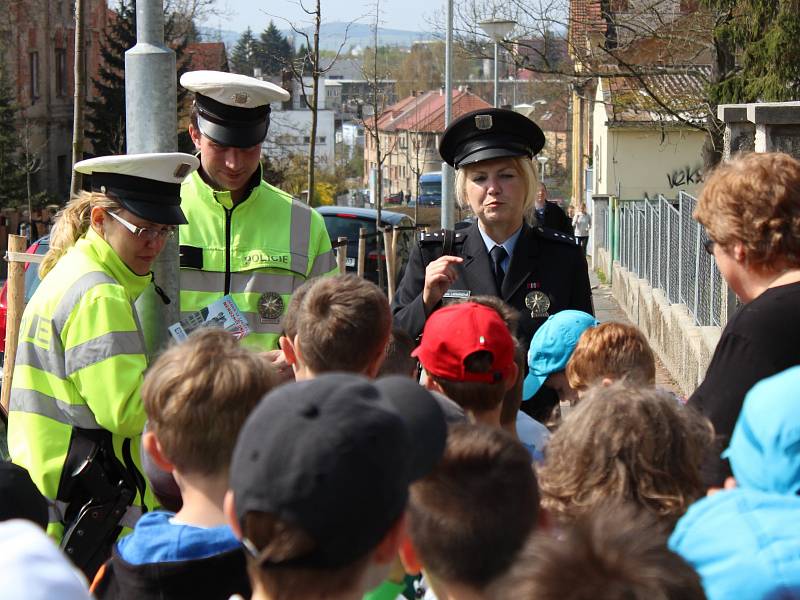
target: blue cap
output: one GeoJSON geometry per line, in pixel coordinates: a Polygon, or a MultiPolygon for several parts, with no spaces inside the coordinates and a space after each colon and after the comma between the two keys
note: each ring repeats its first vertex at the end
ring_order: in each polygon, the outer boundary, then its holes
{"type": "Polygon", "coordinates": [[[800,594],[800,521],[797,517],[800,507],[800,500],[797,496],[776,494],[738,488],[721,492],[695,502],[678,522],[669,540],[668,547],[683,557],[700,575],[708,600],[799,598],[800,594]]]}
{"type": "Polygon", "coordinates": [[[523,399],[527,400],[535,395],[549,375],[564,370],[577,344],[579,338],[586,329],[596,326],[600,323],[590,314],[575,310],[565,310],[550,316],[547,320],[536,332],[532,339],[528,353],[528,362],[529,372],[524,382],[523,393],[523,399]]]}
{"type": "Polygon", "coordinates": [[[728,448],[721,455],[729,460],[739,487],[784,494],[797,494],[800,490],[800,366],[796,366],[759,382],[747,393],[728,448]]]}

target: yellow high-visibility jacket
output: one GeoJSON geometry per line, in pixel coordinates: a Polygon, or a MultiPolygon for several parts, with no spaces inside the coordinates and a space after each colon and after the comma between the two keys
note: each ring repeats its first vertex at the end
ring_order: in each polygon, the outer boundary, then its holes
{"type": "MultiPolygon", "coordinates": [[[[106,241],[91,229],[62,257],[42,281],[23,313],[12,384],[8,429],[9,450],[13,461],[27,469],[41,492],[63,512],[70,498],[58,498],[63,469],[75,428],[110,431],[115,455],[136,486],[135,504],[152,508],[155,500],[143,477],[140,462],[140,438],[146,418],[140,395],[143,375],[148,363],[141,329],[133,303],[151,281],[151,275],[139,276],[131,271],[106,241]]],[[[63,532],[63,523],[52,522],[49,531],[59,540],[63,532]]]]}
{"type": "Polygon", "coordinates": [[[180,227],[181,274],[180,278],[180,306],[182,318],[205,307],[227,294],[231,295],[250,325],[252,332],[242,340],[244,344],[266,350],[277,349],[282,317],[294,290],[309,278],[336,273],[336,262],[322,216],[314,210],[282,191],[262,181],[252,189],[246,199],[234,205],[229,191],[216,191],[204,182],[198,172],[194,172],[181,185],[181,207],[189,223],[180,227]]]}

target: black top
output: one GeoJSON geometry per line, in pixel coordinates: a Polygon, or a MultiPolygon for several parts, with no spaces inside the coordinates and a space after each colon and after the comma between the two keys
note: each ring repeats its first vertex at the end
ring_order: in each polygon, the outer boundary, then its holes
{"type": "Polygon", "coordinates": [[[100,600],[194,600],[202,598],[212,600],[228,600],[233,594],[239,594],[246,598],[250,597],[251,590],[243,549],[238,549],[200,559],[134,565],[121,558],[115,545],[111,558],[94,583],[94,596],[100,600]]]}
{"type": "MultiPolygon", "coordinates": [[[[743,404],[744,397],[754,384],[761,380],[800,363],[800,283],[794,283],[767,290],[755,299],[740,308],[731,318],[725,328],[715,350],[704,380],[688,401],[701,410],[711,421],[719,438],[718,451],[726,448],[743,404]]],[[[707,465],[706,479],[708,484],[720,484],[729,473],[727,464],[717,457],[713,464],[707,465]]]]}
{"type": "MultiPolygon", "coordinates": [[[[575,309],[594,314],[587,265],[581,249],[572,237],[539,227],[532,228],[525,224],[515,246],[501,290],[497,288],[489,254],[476,224],[457,232],[452,254],[464,258],[464,262],[458,266],[459,276],[449,290],[451,296],[481,295],[498,296],[521,313],[517,336],[526,351],[536,330],[546,320],[546,316],[532,317],[525,303],[526,296],[537,290],[544,292],[550,300],[548,315],[567,309],[575,309]]],[[[393,300],[392,309],[395,324],[415,339],[421,334],[427,317],[422,300],[426,265],[443,255],[441,236],[426,234],[412,249],[407,269],[393,300]]]]}

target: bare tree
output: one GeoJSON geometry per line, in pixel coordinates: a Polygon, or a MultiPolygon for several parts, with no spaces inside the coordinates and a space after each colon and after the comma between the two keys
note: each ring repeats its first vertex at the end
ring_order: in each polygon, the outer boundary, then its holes
{"type": "Polygon", "coordinates": [[[311,130],[309,140],[307,170],[307,180],[308,188],[306,200],[310,206],[313,201],[315,186],[315,164],[318,121],[319,80],[330,70],[338,59],[347,42],[349,29],[353,22],[348,24],[341,42],[333,58],[323,65],[320,56],[320,30],[322,22],[321,0],[314,0],[314,8],[309,8],[302,0],[298,1],[299,6],[311,19],[311,32],[301,29],[295,24],[281,17],[292,29],[296,36],[304,40],[305,53],[299,56],[287,65],[291,71],[293,77],[298,83],[303,104],[312,112],[311,130]],[[311,77],[310,96],[305,81],[306,72],[311,77]]]}

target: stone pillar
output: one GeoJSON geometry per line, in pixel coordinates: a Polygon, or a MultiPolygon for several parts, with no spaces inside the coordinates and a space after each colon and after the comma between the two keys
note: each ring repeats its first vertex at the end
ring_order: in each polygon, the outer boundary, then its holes
{"type": "Polygon", "coordinates": [[[782,103],[756,103],[747,105],[747,120],[755,125],[755,151],[760,152],[784,152],[800,159],[800,102],[784,102],[782,103]]]}
{"type": "Polygon", "coordinates": [[[718,106],[718,118],[725,123],[723,160],[730,160],[731,156],[739,152],[746,152],[753,151],[755,147],[754,139],[755,135],[755,127],[747,118],[747,105],[743,104],[736,105],[730,104],[718,106]]]}

